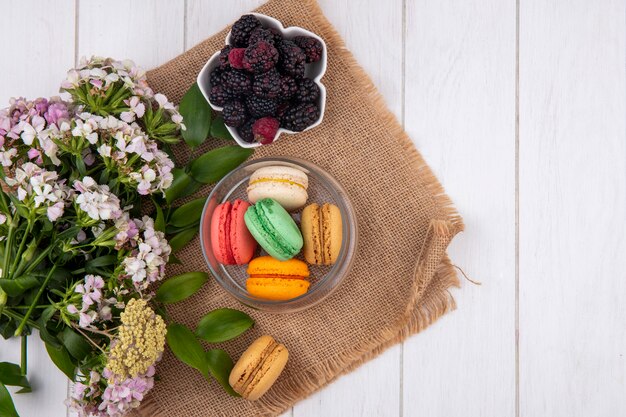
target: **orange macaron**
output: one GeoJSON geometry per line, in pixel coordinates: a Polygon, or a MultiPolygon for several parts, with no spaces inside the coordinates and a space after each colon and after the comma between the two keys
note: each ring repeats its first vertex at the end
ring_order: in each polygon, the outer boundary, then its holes
{"type": "Polygon", "coordinates": [[[310,285],[309,278],[310,274],[309,269],[306,263],[297,259],[292,259],[285,261],[280,261],[269,256],[264,256],[253,259],[249,264],[247,270],[249,277],[246,282],[247,291],[254,297],[269,300],[283,301],[295,298],[304,294],[308,291],[310,285]]]}

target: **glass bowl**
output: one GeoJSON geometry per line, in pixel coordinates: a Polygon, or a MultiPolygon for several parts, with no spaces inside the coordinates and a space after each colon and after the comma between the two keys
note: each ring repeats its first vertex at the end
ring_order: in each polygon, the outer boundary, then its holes
{"type": "MultiPolygon", "coordinates": [[[[350,270],[353,262],[357,243],[357,228],[355,212],[344,188],[331,176],[319,167],[310,162],[295,158],[278,157],[259,159],[243,164],[223,178],[214,188],[208,197],[203,210],[200,226],[200,241],[204,257],[210,271],[220,285],[235,298],[245,305],[263,311],[280,313],[295,312],[314,306],[328,296],[338,287],[350,270]],[[330,266],[316,265],[309,265],[311,285],[307,293],[296,298],[284,301],[265,300],[253,297],[246,291],[247,265],[223,265],[216,260],[210,245],[210,222],[213,212],[218,205],[228,200],[240,199],[247,200],[246,188],[251,174],[259,168],[271,165],[278,165],[298,168],[306,173],[309,178],[308,196],[307,204],[315,202],[319,204],[328,202],[336,205],[340,210],[342,218],[342,246],[336,263],[330,266]]],[[[290,214],[299,225],[301,210],[290,214]]],[[[259,247],[254,257],[267,254],[259,247]]],[[[301,252],[295,258],[304,260],[301,252]]]]}

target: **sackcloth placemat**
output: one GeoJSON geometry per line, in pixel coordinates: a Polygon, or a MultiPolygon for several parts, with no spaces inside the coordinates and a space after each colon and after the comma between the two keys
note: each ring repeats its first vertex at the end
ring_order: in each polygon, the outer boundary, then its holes
{"type": "MultiPolygon", "coordinates": [[[[201,317],[214,308],[229,307],[244,310],[255,319],[255,327],[236,340],[219,345],[236,359],[255,338],[262,334],[270,334],[289,348],[290,358],[283,374],[269,392],[256,403],[228,396],[215,381],[208,382],[196,371],[182,364],[167,350],[157,368],[159,379],[137,413],[144,417],[177,416],[225,416],[250,417],[278,415],[299,401],[430,324],[455,306],[449,287],[458,285],[456,274],[446,254],[448,243],[464,226],[441,186],[377,91],[369,78],[355,60],[314,0],[271,0],[255,11],[278,18],[285,26],[301,26],[321,36],[328,46],[328,69],[322,80],[327,89],[327,106],[323,123],[310,131],[282,138],[275,144],[257,149],[253,157],[292,156],[311,161],[332,174],[347,190],[357,214],[359,241],[353,269],[337,291],[319,305],[302,312],[284,315],[259,312],[241,305],[212,280],[195,296],[168,308],[173,319],[194,329],[201,317]]],[[[177,103],[196,78],[197,74],[212,54],[223,47],[227,28],[183,54],[148,73],[149,86],[177,103]]],[[[168,267],[168,275],[197,270],[208,271],[197,238],[177,255],[183,264],[168,267]]],[[[208,148],[226,143],[216,139],[208,139],[208,148]]],[[[211,187],[205,187],[199,195],[208,195],[211,187]]]]}

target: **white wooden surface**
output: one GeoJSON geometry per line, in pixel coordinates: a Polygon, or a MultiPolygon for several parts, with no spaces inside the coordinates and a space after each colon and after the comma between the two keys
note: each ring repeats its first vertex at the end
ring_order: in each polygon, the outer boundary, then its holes
{"type": "MultiPolygon", "coordinates": [[[[412,0],[366,1],[322,0],[321,6],[380,90],[464,215],[467,231],[454,241],[449,251],[454,261],[484,285],[454,290],[459,309],[419,335],[394,348],[291,409],[286,416],[508,416],[626,416],[626,20],[626,0],[448,0],[442,1],[412,0]]],[[[157,65],[187,49],[258,4],[261,0],[132,0],[3,0],[0,5],[4,63],[0,79],[0,104],[19,94],[31,97],[53,94],[66,69],[81,55],[97,54],[132,59],[146,67],[157,65]]],[[[65,416],[66,380],[47,359],[45,352],[33,337],[30,349],[30,374],[37,392],[16,398],[21,416],[65,416]]],[[[0,341],[0,360],[17,360],[19,344],[0,341]]]]}

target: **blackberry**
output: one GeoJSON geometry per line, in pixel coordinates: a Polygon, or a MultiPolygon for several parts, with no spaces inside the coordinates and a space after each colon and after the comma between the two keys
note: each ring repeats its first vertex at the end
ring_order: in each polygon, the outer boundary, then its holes
{"type": "Polygon", "coordinates": [[[294,99],[298,102],[302,102],[309,103],[316,102],[319,97],[320,89],[318,85],[312,80],[308,78],[304,78],[299,84],[297,93],[295,95],[294,99]]]}
{"type": "Polygon", "coordinates": [[[231,70],[226,72],[222,76],[222,83],[225,88],[230,92],[236,94],[241,94],[249,92],[251,87],[251,81],[249,75],[245,71],[235,70],[231,70]]]}
{"type": "Polygon", "coordinates": [[[281,89],[280,98],[287,100],[291,98],[296,94],[298,90],[298,86],[296,82],[292,77],[288,76],[282,76],[281,81],[281,89]]]}
{"type": "Polygon", "coordinates": [[[243,16],[233,24],[231,31],[231,38],[232,44],[236,47],[247,47],[250,35],[253,30],[261,25],[258,19],[253,15],[248,14],[243,16]]]}
{"type": "Polygon", "coordinates": [[[275,98],[281,93],[281,75],[274,69],[261,74],[254,75],[252,85],[252,90],[254,94],[262,98],[275,98]]]}
{"type": "Polygon", "coordinates": [[[309,63],[320,61],[323,50],[322,45],[320,41],[312,37],[303,36],[299,36],[294,39],[294,43],[298,46],[304,51],[306,58],[306,62],[309,63]]]}
{"type": "Polygon", "coordinates": [[[274,44],[282,40],[282,36],[278,30],[272,28],[256,27],[251,33],[249,40],[249,44],[251,45],[261,40],[274,44]]]}
{"type": "Polygon", "coordinates": [[[249,46],[245,50],[243,57],[243,67],[248,70],[255,73],[261,73],[266,72],[273,68],[277,62],[279,57],[276,48],[269,42],[261,40],[249,46]]]}
{"type": "Polygon", "coordinates": [[[290,108],[291,104],[289,101],[286,101],[281,103],[277,106],[276,115],[279,120],[283,120],[282,119],[287,110],[290,108]]]}
{"type": "Polygon", "coordinates": [[[218,67],[217,67],[211,71],[210,76],[210,83],[212,86],[222,84],[222,76],[224,72],[223,70],[218,67]]]}
{"type": "Polygon", "coordinates": [[[237,129],[239,134],[243,140],[249,143],[255,142],[254,141],[254,135],[252,131],[253,126],[257,119],[251,118],[247,120],[237,129]]]}
{"type": "Polygon", "coordinates": [[[229,61],[228,56],[229,58],[229,54],[232,49],[231,45],[226,45],[220,52],[219,58],[220,64],[219,68],[224,70],[230,68],[229,61]]]}
{"type": "Polygon", "coordinates": [[[236,127],[241,126],[246,119],[247,115],[246,110],[244,104],[239,101],[235,100],[225,104],[222,111],[224,122],[227,126],[236,127]]]}
{"type": "Polygon", "coordinates": [[[302,131],[317,121],[320,115],[319,108],[314,103],[301,103],[287,109],[280,120],[282,126],[287,129],[293,131],[298,132],[302,131]]]}
{"type": "Polygon", "coordinates": [[[306,56],[303,50],[297,46],[294,42],[288,40],[284,40],[278,43],[277,48],[280,54],[279,67],[282,72],[295,78],[303,78],[305,70],[306,56]]]}
{"type": "Polygon", "coordinates": [[[209,101],[213,104],[219,106],[224,106],[227,102],[232,101],[238,98],[238,95],[230,92],[220,85],[212,85],[209,96],[209,101]]]}
{"type": "Polygon", "coordinates": [[[266,99],[252,95],[247,97],[245,103],[247,108],[250,115],[257,118],[267,116],[271,116],[275,115],[277,108],[277,102],[273,99],[266,99]]]}

